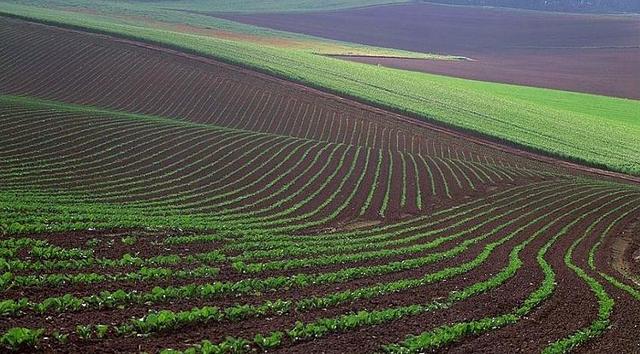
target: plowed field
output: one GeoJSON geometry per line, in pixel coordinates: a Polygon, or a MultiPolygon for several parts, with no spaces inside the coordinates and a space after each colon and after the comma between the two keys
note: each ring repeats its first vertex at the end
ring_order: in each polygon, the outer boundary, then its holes
{"type": "Polygon", "coordinates": [[[489,352],[538,351],[631,352],[640,350],[640,293],[636,255],[640,197],[638,183],[613,175],[516,150],[223,63],[134,42],[0,18],[0,231],[0,344],[6,349],[81,352],[155,352],[163,350],[214,353],[259,351],[301,353],[420,352],[438,350],[456,352],[489,352]]]}

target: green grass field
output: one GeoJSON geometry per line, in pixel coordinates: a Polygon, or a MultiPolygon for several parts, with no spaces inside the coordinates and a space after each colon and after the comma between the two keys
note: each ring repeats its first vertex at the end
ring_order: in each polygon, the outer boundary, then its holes
{"type": "Polygon", "coordinates": [[[16,5],[35,6],[52,10],[70,11],[83,14],[100,14],[108,16],[108,22],[137,26],[142,25],[155,28],[173,30],[195,34],[203,31],[209,36],[225,39],[229,38],[261,44],[275,45],[316,54],[331,55],[386,56],[406,58],[442,60],[459,60],[465,57],[427,53],[422,53],[390,48],[383,48],[355,43],[326,39],[303,34],[274,30],[231,21],[195,12],[254,11],[282,11],[287,8],[297,11],[319,9],[325,10],[346,7],[371,5],[382,1],[340,1],[310,2],[274,1],[270,2],[252,1],[229,2],[217,1],[210,2],[197,0],[193,1],[106,1],[66,0],[51,0],[44,3],[38,0],[17,0],[10,4],[16,5]]]}
{"type": "Polygon", "coordinates": [[[561,91],[473,81],[364,65],[316,55],[304,51],[219,39],[121,23],[104,16],[85,15],[81,17],[67,12],[1,3],[0,11],[34,20],[86,29],[163,45],[241,65],[391,109],[424,119],[474,132],[536,151],[595,166],[632,174],[640,174],[640,102],[636,101],[561,91]]]}
{"type": "MultiPolygon", "coordinates": [[[[216,30],[231,31],[238,33],[289,39],[315,39],[330,43],[347,43],[300,34],[269,29],[235,22],[198,13],[196,12],[268,12],[326,10],[405,1],[381,0],[301,1],[258,1],[254,0],[234,1],[214,1],[198,0],[176,1],[120,1],[108,0],[98,1],[76,0],[48,0],[44,2],[40,0],[18,0],[9,2],[3,1],[9,4],[31,6],[53,10],[59,10],[93,14],[109,15],[111,21],[128,24],[137,24],[146,19],[170,23],[183,24],[216,30]]],[[[358,47],[367,47],[360,44],[348,43],[358,47]]]]}

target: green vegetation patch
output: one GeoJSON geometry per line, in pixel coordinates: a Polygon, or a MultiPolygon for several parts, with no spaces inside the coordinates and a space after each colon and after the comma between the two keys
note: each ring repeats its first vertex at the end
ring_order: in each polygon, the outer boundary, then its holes
{"type": "Polygon", "coordinates": [[[302,12],[328,10],[336,10],[369,6],[409,2],[411,0],[236,0],[232,1],[222,0],[193,0],[181,1],[169,0],[167,1],[159,0],[153,1],[139,0],[131,2],[142,2],[152,4],[161,5],[167,8],[177,8],[182,9],[187,8],[199,11],[224,12],[262,13],[269,12],[302,12]]]}
{"type": "Polygon", "coordinates": [[[88,15],[80,17],[69,13],[2,3],[0,9],[2,13],[39,21],[85,29],[158,44],[244,66],[387,108],[422,119],[473,132],[535,151],[595,166],[636,175],[640,174],[640,101],[552,90],[474,81],[353,63],[291,49],[270,47],[254,44],[116,23],[106,18],[88,15]]]}

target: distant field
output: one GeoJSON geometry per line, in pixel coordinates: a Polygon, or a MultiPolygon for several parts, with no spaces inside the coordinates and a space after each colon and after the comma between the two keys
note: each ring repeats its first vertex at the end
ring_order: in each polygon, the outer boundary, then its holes
{"type": "Polygon", "coordinates": [[[551,1],[547,0],[427,0],[429,2],[457,5],[486,6],[496,6],[545,11],[561,11],[574,12],[603,13],[640,12],[640,2],[629,0],[595,0],[587,1],[565,0],[555,0],[551,1]]]}
{"type": "Polygon", "coordinates": [[[18,6],[2,3],[0,10],[18,14],[41,21],[48,21],[160,44],[250,67],[272,74],[345,95],[418,117],[474,132],[536,151],[591,165],[633,174],[640,174],[640,149],[637,143],[640,127],[637,117],[640,102],[613,98],[472,81],[384,68],[378,68],[297,51],[213,38],[116,23],[107,18],[88,15],[81,16],[57,11],[18,6]],[[603,127],[602,120],[607,120],[608,124],[603,127]]]}
{"type": "Polygon", "coordinates": [[[422,60],[397,60],[385,58],[349,58],[363,62],[485,81],[492,81],[640,99],[640,24],[640,16],[618,16],[555,14],[512,10],[446,6],[430,4],[401,4],[335,11],[295,14],[215,15],[227,19],[264,27],[351,42],[414,51],[465,56],[475,60],[464,62],[438,62],[422,60]]]}
{"type": "Polygon", "coordinates": [[[280,11],[295,12],[299,12],[323,10],[331,10],[370,6],[384,4],[409,2],[413,0],[236,0],[232,1],[224,0],[166,0],[154,1],[138,0],[138,2],[150,4],[157,6],[161,5],[167,8],[183,9],[186,5],[189,9],[196,10],[221,11],[240,12],[275,12],[280,11]]]}
{"type": "Polygon", "coordinates": [[[355,0],[333,1],[257,1],[253,0],[239,1],[209,1],[195,0],[173,1],[122,1],[104,0],[99,2],[84,0],[50,0],[44,3],[38,0],[18,0],[10,2],[14,5],[28,5],[53,10],[62,10],[83,16],[94,15],[108,16],[109,20],[115,23],[140,26],[230,40],[247,42],[326,55],[346,55],[394,57],[440,60],[453,60],[460,59],[455,57],[405,51],[397,49],[376,47],[360,44],[337,41],[300,34],[267,29],[211,17],[199,13],[213,10],[220,11],[282,11],[286,9],[311,10],[322,10],[374,4],[380,1],[355,0]],[[190,11],[183,11],[187,6],[190,11]]]}

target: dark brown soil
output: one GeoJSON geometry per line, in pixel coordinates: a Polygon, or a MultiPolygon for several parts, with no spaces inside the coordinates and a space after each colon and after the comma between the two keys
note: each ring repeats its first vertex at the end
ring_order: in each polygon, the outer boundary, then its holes
{"type": "Polygon", "coordinates": [[[464,56],[473,60],[453,62],[405,59],[346,57],[344,58],[368,63],[471,79],[550,88],[629,98],[640,99],[640,16],[554,14],[550,13],[489,8],[463,7],[414,3],[325,12],[298,14],[264,14],[246,15],[216,14],[215,16],[255,25],[350,42],[422,52],[464,56]]]}

